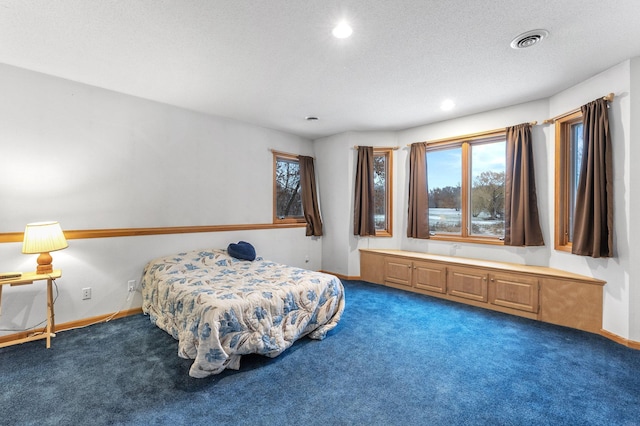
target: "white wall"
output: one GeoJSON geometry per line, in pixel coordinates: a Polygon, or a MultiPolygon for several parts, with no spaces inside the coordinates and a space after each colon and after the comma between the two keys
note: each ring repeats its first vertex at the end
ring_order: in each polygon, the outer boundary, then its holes
{"type": "MultiPolygon", "coordinates": [[[[614,257],[609,259],[593,259],[589,257],[577,256],[565,252],[553,251],[548,265],[605,280],[607,284],[604,289],[604,309],[603,328],[623,337],[631,336],[630,323],[630,313],[631,257],[633,241],[638,241],[631,234],[631,218],[630,167],[633,161],[630,153],[631,136],[630,85],[630,61],[626,61],[550,98],[550,114],[554,116],[575,108],[611,92],[615,93],[616,97],[610,105],[609,115],[613,154],[614,202],[614,257]]],[[[548,156],[550,162],[554,160],[553,151],[548,156]]],[[[549,140],[554,143],[554,135],[550,134],[549,140]]],[[[547,207],[552,212],[553,204],[547,207]]]]}
{"type": "Polygon", "coordinates": [[[629,205],[629,242],[630,246],[628,280],[630,288],[629,306],[630,324],[629,339],[636,342],[640,342],[640,262],[637,261],[640,257],[640,221],[638,221],[638,212],[640,212],[640,167],[630,159],[640,159],[640,146],[637,141],[640,130],[640,57],[636,57],[630,61],[631,74],[629,96],[630,135],[634,136],[634,143],[629,136],[629,154],[625,160],[625,169],[629,171],[628,183],[630,204],[629,205]]]}
{"type": "MultiPolygon", "coordinates": [[[[510,248],[506,254],[504,247],[458,243],[454,245],[446,242],[410,239],[406,238],[408,191],[408,163],[409,151],[408,144],[495,129],[535,120],[541,122],[549,117],[547,100],[542,100],[508,108],[397,132],[349,132],[314,141],[316,156],[319,165],[320,187],[325,223],[328,229],[323,241],[323,269],[353,277],[360,275],[359,248],[397,248],[441,254],[465,256],[541,265],[548,263],[550,247],[534,248],[510,248]],[[353,203],[357,152],[353,149],[355,145],[385,147],[398,146],[398,150],[394,151],[393,170],[393,237],[353,237],[353,203]]],[[[537,142],[535,151],[538,185],[544,190],[538,196],[541,203],[547,203],[549,194],[543,189],[549,186],[546,161],[547,151],[544,125],[533,128],[533,136],[537,142]]],[[[549,235],[548,214],[544,209],[540,213],[544,235],[549,235]]]]}
{"type": "MultiPolygon", "coordinates": [[[[497,129],[533,121],[540,123],[549,118],[548,105],[545,100],[541,100],[506,108],[402,131],[398,135],[399,145],[404,146],[416,142],[433,140],[497,129]]],[[[400,249],[448,255],[496,260],[535,265],[545,265],[548,261],[550,247],[549,243],[553,241],[550,237],[549,217],[546,211],[541,208],[540,215],[541,225],[546,245],[542,247],[518,248],[469,243],[456,243],[408,238],[404,231],[400,249]]],[[[553,182],[549,183],[547,173],[548,165],[546,159],[548,149],[545,134],[546,126],[535,126],[532,130],[534,145],[534,162],[536,169],[536,182],[539,205],[546,205],[551,199],[547,189],[553,187],[553,182]]],[[[408,182],[409,156],[409,147],[401,151],[397,177],[400,182],[408,182]]],[[[404,185],[401,201],[401,206],[408,206],[408,183],[404,185]]],[[[403,230],[407,227],[406,207],[404,213],[398,212],[403,230]]]]}
{"type": "Polygon", "coordinates": [[[26,222],[36,220],[45,214],[60,220],[65,229],[83,229],[251,223],[263,223],[272,221],[272,148],[298,154],[313,155],[312,142],[293,135],[210,116],[7,66],[0,66],[0,110],[3,120],[0,136],[4,152],[1,173],[7,178],[0,180],[3,208],[0,232],[20,230],[26,222]]]}
{"type": "Polygon", "coordinates": [[[349,133],[343,134],[315,141],[315,164],[318,177],[318,187],[323,223],[322,269],[343,275],[347,275],[348,269],[347,245],[344,241],[349,231],[349,192],[348,188],[351,180],[348,158],[344,155],[334,155],[334,153],[345,151],[350,143],[349,133]]]}
{"type": "MultiPolygon", "coordinates": [[[[45,220],[58,220],[65,230],[268,223],[272,222],[272,149],[313,156],[313,142],[303,138],[222,118],[210,116],[0,64],[0,142],[3,164],[0,168],[0,232],[22,232],[26,223],[45,220]]],[[[138,279],[146,262],[157,256],[188,249],[222,247],[241,239],[254,243],[259,255],[272,260],[312,269],[321,268],[322,238],[305,237],[305,228],[159,236],[70,240],[67,250],[52,253],[55,267],[63,269],[63,277],[58,282],[60,294],[56,304],[56,322],[62,323],[140,306],[139,294],[127,300],[126,280],[138,279]],[[82,287],[92,287],[92,300],[81,300],[82,287]]],[[[0,329],[20,329],[44,319],[44,284],[4,288],[0,329]]],[[[0,243],[0,271],[34,271],[36,255],[22,255],[19,243],[0,243]]]]}
{"type": "MultiPolygon", "coordinates": [[[[357,161],[357,151],[353,146],[393,147],[397,146],[397,138],[395,132],[348,132],[341,134],[314,141],[317,162],[320,167],[318,172],[319,178],[320,197],[322,202],[326,231],[323,244],[323,269],[349,277],[359,277],[359,248],[386,248],[399,244],[398,216],[394,213],[392,226],[393,237],[372,238],[353,236],[353,221],[355,172],[357,161]]],[[[396,178],[398,151],[393,153],[393,165],[394,175],[393,179],[394,211],[398,198],[400,180],[396,178]]]]}
{"type": "MultiPolygon", "coordinates": [[[[320,241],[304,236],[304,228],[290,228],[283,230],[271,230],[164,235],[158,236],[129,237],[71,240],[67,249],[52,253],[54,268],[62,270],[64,276],[56,281],[59,295],[55,303],[55,319],[58,324],[134,308],[141,307],[141,297],[139,291],[130,295],[127,290],[127,281],[133,279],[139,283],[144,265],[153,258],[186,250],[205,248],[225,248],[229,243],[241,240],[250,241],[260,256],[275,261],[316,270],[320,269],[321,247],[320,241]],[[85,287],[92,287],[92,299],[81,300],[81,289],[85,287]],[[309,255],[310,263],[305,263],[305,255],[309,255]]],[[[20,330],[39,323],[45,319],[46,295],[44,281],[31,285],[4,288],[2,299],[2,315],[0,319],[0,330],[20,330]]],[[[10,270],[31,271],[35,269],[37,255],[24,255],[20,253],[21,243],[0,244],[0,268],[4,271],[10,270]]],[[[4,331],[0,334],[12,334],[4,331]]]]}
{"type": "Polygon", "coordinates": [[[622,337],[640,341],[640,263],[632,264],[631,259],[639,259],[640,226],[632,219],[631,212],[640,210],[640,168],[632,169],[634,157],[640,159],[640,148],[631,144],[631,134],[640,134],[640,96],[631,97],[631,91],[640,92],[640,57],[613,67],[576,86],[561,92],[550,98],[396,132],[382,133],[353,132],[315,141],[315,149],[318,157],[341,168],[347,161],[350,171],[348,177],[340,170],[340,177],[320,175],[327,189],[322,194],[324,204],[329,203],[333,222],[340,224],[341,233],[347,228],[350,235],[332,235],[324,240],[323,269],[355,276],[359,275],[359,259],[357,251],[358,247],[395,248],[415,251],[553,267],[605,280],[603,328],[622,337]],[[537,192],[541,225],[546,246],[526,248],[412,239],[406,237],[408,192],[408,144],[502,128],[530,121],[541,123],[532,129],[533,134],[537,192]],[[611,92],[617,94],[610,108],[610,121],[614,158],[614,231],[615,257],[610,259],[593,259],[553,250],[555,126],[542,124],[544,120],[569,111],[611,92]],[[392,239],[376,238],[356,239],[355,244],[352,235],[354,160],[353,145],[399,145],[400,149],[396,151],[394,185],[394,235],[392,239]],[[338,186],[345,180],[349,182],[349,186],[338,186]],[[347,205],[352,207],[345,213],[347,205]]]}

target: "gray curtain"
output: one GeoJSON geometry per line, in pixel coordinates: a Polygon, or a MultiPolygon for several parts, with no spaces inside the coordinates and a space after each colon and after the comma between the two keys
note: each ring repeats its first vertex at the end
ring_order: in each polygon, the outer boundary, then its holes
{"type": "Polygon", "coordinates": [[[612,154],[609,127],[607,100],[598,99],[581,107],[583,118],[583,141],[584,145],[575,206],[572,253],[596,258],[613,256],[613,197],[612,154]]]}
{"type": "Polygon", "coordinates": [[[506,164],[505,187],[505,231],[504,244],[511,246],[539,246],[544,245],[543,235],[539,224],[532,143],[531,127],[528,123],[506,128],[506,164]]]}
{"type": "Polygon", "coordinates": [[[428,202],[427,173],[426,150],[427,144],[424,142],[411,144],[409,163],[409,195],[408,216],[407,237],[425,239],[429,239],[428,202]]]}
{"type": "Polygon", "coordinates": [[[354,235],[365,236],[375,236],[374,205],[374,196],[373,147],[359,146],[358,151],[355,184],[354,215],[354,235]]]}
{"type": "Polygon", "coordinates": [[[298,156],[300,168],[301,190],[302,203],[305,220],[307,224],[306,229],[306,236],[322,236],[322,222],[317,200],[317,193],[313,158],[306,156],[298,156]]]}

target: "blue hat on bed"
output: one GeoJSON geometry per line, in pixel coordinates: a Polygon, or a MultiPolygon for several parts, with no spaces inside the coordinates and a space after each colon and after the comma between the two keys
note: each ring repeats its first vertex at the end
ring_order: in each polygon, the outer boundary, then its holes
{"type": "Polygon", "coordinates": [[[228,245],[227,251],[229,255],[235,258],[245,260],[253,261],[256,257],[256,253],[254,247],[249,243],[244,241],[240,241],[236,244],[232,243],[228,245]]]}

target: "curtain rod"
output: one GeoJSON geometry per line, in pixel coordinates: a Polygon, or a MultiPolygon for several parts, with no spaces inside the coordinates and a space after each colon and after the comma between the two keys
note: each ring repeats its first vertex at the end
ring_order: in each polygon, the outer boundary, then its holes
{"type": "MultiPolygon", "coordinates": [[[[451,137],[428,141],[424,141],[422,142],[433,143],[460,140],[465,140],[477,138],[488,135],[505,131],[505,127],[500,129],[497,129],[481,132],[466,135],[462,135],[458,137],[451,137]]],[[[527,124],[534,126],[538,124],[537,121],[532,121],[527,124]]],[[[408,144],[405,146],[409,147],[413,144],[408,144]]],[[[421,142],[416,142],[419,143],[421,142]]]]}
{"type": "MultiPolygon", "coordinates": [[[[542,124],[551,124],[555,123],[556,120],[563,118],[567,116],[575,113],[581,111],[581,108],[577,108],[572,110],[556,116],[552,118],[544,120],[542,124]]],[[[608,102],[614,101],[613,100],[616,94],[612,93],[610,93],[607,95],[602,97],[602,99],[608,102]]]]}
{"type": "MultiPolygon", "coordinates": [[[[288,153],[271,148],[268,150],[275,154],[278,154],[291,157],[296,157],[303,156],[305,155],[299,154],[288,153]]],[[[315,157],[311,156],[311,159],[312,157],[315,161],[315,157]]]]}
{"type": "MultiPolygon", "coordinates": [[[[374,149],[392,150],[398,150],[399,148],[398,146],[392,147],[379,147],[375,146],[374,149]]],[[[354,145],[353,149],[357,150],[359,147],[358,145],[354,145]]]]}

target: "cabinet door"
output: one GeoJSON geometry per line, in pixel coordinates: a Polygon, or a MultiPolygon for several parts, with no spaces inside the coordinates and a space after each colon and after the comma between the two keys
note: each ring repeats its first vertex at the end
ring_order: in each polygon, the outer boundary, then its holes
{"type": "Polygon", "coordinates": [[[411,287],[412,263],[410,260],[398,258],[385,258],[384,265],[385,263],[385,283],[398,284],[404,286],[411,287]]]}
{"type": "Polygon", "coordinates": [[[487,302],[488,298],[487,273],[476,269],[460,267],[450,267],[448,271],[448,293],[453,296],[461,297],[482,302],[487,302]]]}
{"type": "Polygon", "coordinates": [[[534,277],[515,274],[491,274],[489,284],[489,302],[496,305],[536,313],[538,312],[538,293],[539,295],[538,279],[534,277]]]}
{"type": "Polygon", "coordinates": [[[414,287],[425,290],[441,293],[446,293],[446,280],[447,268],[441,264],[425,262],[418,262],[413,262],[413,283],[414,287]]]}
{"type": "Polygon", "coordinates": [[[360,280],[378,284],[384,284],[384,255],[376,253],[366,252],[360,251],[360,280]]]}

